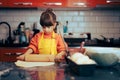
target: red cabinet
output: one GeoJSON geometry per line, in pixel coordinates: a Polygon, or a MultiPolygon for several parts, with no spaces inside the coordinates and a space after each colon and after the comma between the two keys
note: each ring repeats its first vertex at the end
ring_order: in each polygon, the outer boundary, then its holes
{"type": "Polygon", "coordinates": [[[67,2],[67,6],[70,7],[96,7],[96,5],[106,4],[106,0],[68,0],[67,2]]]}
{"type": "Polygon", "coordinates": [[[15,7],[19,8],[20,6],[20,8],[25,7],[37,7],[37,0],[10,0],[8,4],[9,7],[15,7]]]}
{"type": "Polygon", "coordinates": [[[67,5],[67,7],[87,7],[88,3],[87,4],[87,0],[68,0],[67,5]]]}
{"type": "Polygon", "coordinates": [[[8,0],[10,1],[6,0],[0,0],[0,7],[4,7],[15,8],[28,8],[37,7],[35,8],[39,7],[41,8],[44,7],[55,7],[53,8],[60,7],[65,7],[67,2],[67,0],[8,0]]]}
{"type": "Polygon", "coordinates": [[[59,7],[65,7],[67,2],[67,0],[38,0],[38,7],[56,7],[54,8],[59,7]]]}
{"type": "Polygon", "coordinates": [[[98,5],[102,5],[106,4],[106,0],[87,0],[88,4],[88,7],[96,7],[98,5]]]}
{"type": "Polygon", "coordinates": [[[0,0],[0,7],[4,7],[15,8],[30,8],[34,7],[38,8],[36,7],[43,8],[49,7],[56,8],[63,7],[67,8],[72,7],[96,7],[96,5],[99,5],[106,4],[106,0],[0,0]]]}
{"type": "Polygon", "coordinates": [[[0,0],[0,7],[7,7],[8,3],[8,0],[0,0]]]}

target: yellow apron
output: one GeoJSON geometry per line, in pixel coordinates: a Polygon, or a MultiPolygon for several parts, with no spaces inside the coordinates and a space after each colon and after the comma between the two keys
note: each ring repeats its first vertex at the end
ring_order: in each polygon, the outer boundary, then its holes
{"type": "Polygon", "coordinates": [[[44,37],[44,33],[42,33],[42,35],[40,39],[38,44],[38,48],[39,54],[49,54],[56,55],[57,54],[57,50],[55,37],[55,33],[53,32],[51,37],[53,38],[49,39],[45,39],[44,37]]]}

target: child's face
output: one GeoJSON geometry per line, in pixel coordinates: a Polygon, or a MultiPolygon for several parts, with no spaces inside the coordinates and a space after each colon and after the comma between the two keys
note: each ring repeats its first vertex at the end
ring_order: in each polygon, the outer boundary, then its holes
{"type": "Polygon", "coordinates": [[[52,26],[48,26],[50,27],[43,26],[43,29],[44,33],[48,34],[52,32],[53,32],[54,29],[56,25],[56,23],[52,26]]]}
{"type": "Polygon", "coordinates": [[[52,32],[53,32],[54,27],[52,26],[48,27],[44,26],[43,29],[44,33],[48,34],[52,32]]]}

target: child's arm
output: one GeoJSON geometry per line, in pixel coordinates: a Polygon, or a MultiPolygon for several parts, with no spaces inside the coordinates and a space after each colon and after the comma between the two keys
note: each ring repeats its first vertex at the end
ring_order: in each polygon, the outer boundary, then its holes
{"type": "Polygon", "coordinates": [[[34,52],[33,51],[30,47],[25,53],[17,57],[18,60],[23,60],[24,61],[25,60],[25,56],[34,52]]]}

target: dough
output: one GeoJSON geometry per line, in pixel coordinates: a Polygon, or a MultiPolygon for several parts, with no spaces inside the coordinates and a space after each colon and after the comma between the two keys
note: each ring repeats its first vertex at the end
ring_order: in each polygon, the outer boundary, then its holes
{"type": "Polygon", "coordinates": [[[84,55],[81,53],[75,53],[71,56],[71,60],[78,64],[96,64],[96,62],[88,57],[89,56],[84,55]]]}
{"type": "Polygon", "coordinates": [[[16,66],[23,67],[30,67],[43,66],[50,66],[55,64],[55,62],[29,62],[17,60],[19,61],[15,62],[16,66]]]}

